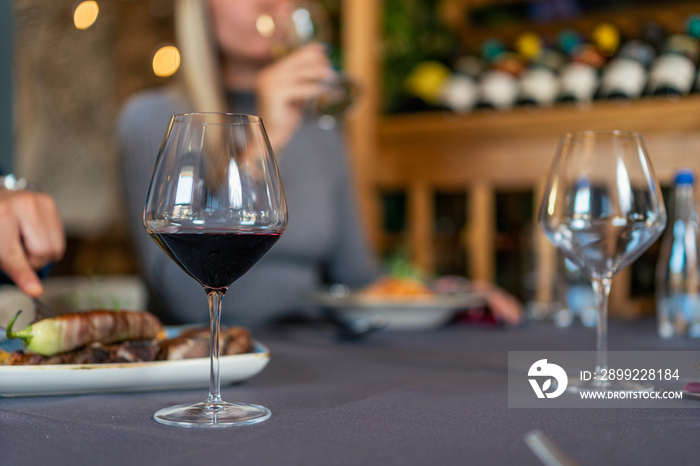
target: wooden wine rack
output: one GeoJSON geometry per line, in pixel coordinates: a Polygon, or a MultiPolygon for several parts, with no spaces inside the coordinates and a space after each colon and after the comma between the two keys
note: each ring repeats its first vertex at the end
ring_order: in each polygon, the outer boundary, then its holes
{"type": "MultiPolygon", "coordinates": [[[[434,243],[432,199],[436,190],[463,189],[469,193],[467,250],[468,264],[467,277],[492,281],[495,277],[495,213],[494,209],[495,193],[500,190],[533,189],[535,201],[539,205],[543,185],[561,135],[571,131],[598,130],[616,130],[639,131],[642,135],[661,184],[670,184],[674,171],[680,167],[688,167],[700,172],[700,96],[690,96],[674,102],[664,99],[644,99],[624,105],[611,102],[598,102],[586,108],[557,107],[534,112],[522,109],[505,112],[477,113],[460,117],[442,114],[396,116],[381,118],[377,132],[377,150],[371,173],[367,175],[373,188],[373,196],[383,189],[401,187],[408,191],[408,227],[413,257],[420,266],[428,270],[433,269],[434,243]]],[[[534,239],[539,277],[548,277],[554,273],[554,249],[539,231],[534,239]]],[[[612,307],[621,313],[634,314],[641,311],[639,305],[629,301],[628,286],[617,285],[612,307]]],[[[538,298],[546,302],[550,297],[549,281],[543,280],[538,287],[538,298]]],[[[629,281],[629,273],[624,273],[615,283],[629,281]]],[[[381,232],[376,232],[377,245],[381,245],[381,232]]],[[[376,217],[372,224],[379,225],[376,217]]]]}
{"type": "MultiPolygon", "coordinates": [[[[344,3],[346,69],[362,80],[365,101],[354,118],[349,123],[349,134],[358,193],[368,233],[377,248],[381,248],[385,237],[381,229],[380,194],[382,190],[400,188],[408,193],[408,235],[413,258],[419,266],[431,271],[434,263],[433,196],[439,190],[463,189],[469,193],[467,250],[468,264],[465,274],[472,279],[495,280],[495,194],[498,190],[533,189],[535,202],[539,202],[543,183],[560,137],[566,132],[589,130],[624,130],[641,132],[647,146],[653,165],[662,184],[669,184],[674,171],[680,167],[690,167],[700,172],[700,96],[694,95],[674,101],[663,98],[646,98],[624,104],[599,101],[585,107],[561,106],[532,110],[517,108],[507,112],[481,111],[461,116],[439,113],[392,116],[380,116],[378,21],[381,3],[376,0],[355,0],[344,3]]],[[[629,271],[624,271],[616,278],[610,312],[626,315],[639,315],[643,307],[629,298],[629,271]]],[[[555,251],[541,233],[535,239],[538,275],[544,277],[553,273],[555,251]]],[[[537,285],[537,299],[548,300],[551,292],[547,279],[537,285]]]]}

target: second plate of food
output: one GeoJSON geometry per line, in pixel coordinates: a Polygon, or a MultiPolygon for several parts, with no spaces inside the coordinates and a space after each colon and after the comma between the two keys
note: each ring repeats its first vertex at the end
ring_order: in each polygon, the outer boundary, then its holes
{"type": "Polygon", "coordinates": [[[335,313],[336,317],[347,320],[365,319],[369,317],[380,316],[384,318],[386,323],[386,330],[393,331],[409,331],[433,329],[446,325],[458,311],[485,305],[484,293],[474,292],[444,293],[389,294],[369,293],[365,290],[353,291],[341,286],[335,286],[331,290],[312,293],[311,300],[314,304],[324,307],[335,313]]]}

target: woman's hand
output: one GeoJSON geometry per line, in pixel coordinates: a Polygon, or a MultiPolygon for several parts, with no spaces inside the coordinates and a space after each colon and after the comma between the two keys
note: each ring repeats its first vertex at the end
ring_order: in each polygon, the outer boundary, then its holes
{"type": "Polygon", "coordinates": [[[65,251],[65,238],[62,222],[53,198],[47,194],[22,190],[18,191],[0,190],[0,269],[24,292],[33,297],[39,297],[43,292],[43,288],[35,271],[62,257],[65,251]]]}
{"type": "Polygon", "coordinates": [[[517,325],[524,319],[524,312],[522,304],[512,295],[503,289],[488,282],[475,281],[470,284],[473,291],[484,292],[486,301],[488,307],[496,319],[510,325],[517,325]]]}
{"type": "Polygon", "coordinates": [[[324,90],[324,82],[332,78],[335,73],[325,52],[324,45],[317,43],[311,43],[300,48],[261,71],[256,84],[256,91],[258,102],[258,111],[264,122],[271,143],[275,151],[281,153],[303,120],[304,116],[304,102],[319,95],[324,90]]]}

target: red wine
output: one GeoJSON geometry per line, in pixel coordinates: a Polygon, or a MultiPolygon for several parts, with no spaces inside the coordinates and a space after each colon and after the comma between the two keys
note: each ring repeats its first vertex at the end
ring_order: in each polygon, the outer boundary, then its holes
{"type": "Polygon", "coordinates": [[[245,273],[269,250],[280,237],[280,233],[243,233],[239,232],[219,233],[195,233],[190,230],[185,232],[152,232],[151,236],[155,241],[182,269],[206,288],[224,290],[245,273]]]}

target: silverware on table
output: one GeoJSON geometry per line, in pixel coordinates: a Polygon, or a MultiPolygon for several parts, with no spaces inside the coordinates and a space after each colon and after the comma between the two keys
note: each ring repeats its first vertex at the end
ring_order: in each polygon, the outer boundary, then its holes
{"type": "Polygon", "coordinates": [[[568,455],[546,435],[541,430],[534,430],[525,434],[524,439],[525,442],[545,466],[579,466],[579,463],[577,462],[568,455]]]}
{"type": "Polygon", "coordinates": [[[51,309],[52,308],[38,298],[32,298],[34,306],[35,316],[45,318],[53,317],[57,316],[57,313],[51,309]]]}

